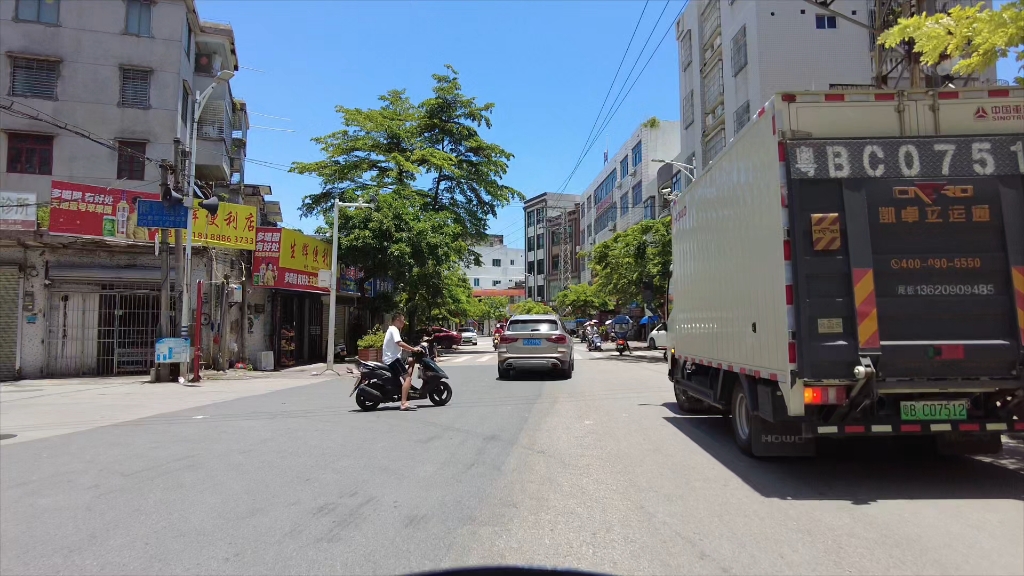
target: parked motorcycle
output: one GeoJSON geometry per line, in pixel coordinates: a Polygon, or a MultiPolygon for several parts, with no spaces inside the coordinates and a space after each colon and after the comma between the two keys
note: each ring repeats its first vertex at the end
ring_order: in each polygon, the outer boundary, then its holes
{"type": "MultiPolygon", "coordinates": [[[[350,397],[354,394],[357,406],[364,411],[375,411],[382,403],[401,402],[402,379],[393,377],[387,365],[380,362],[366,362],[359,359],[358,364],[359,377],[353,386],[350,397]]],[[[436,348],[431,338],[417,346],[412,354],[416,362],[413,369],[418,371],[418,377],[421,382],[419,387],[415,386],[415,379],[408,396],[409,401],[427,399],[437,406],[444,406],[452,399],[452,389],[447,381],[448,376],[436,362],[436,348]]]]}

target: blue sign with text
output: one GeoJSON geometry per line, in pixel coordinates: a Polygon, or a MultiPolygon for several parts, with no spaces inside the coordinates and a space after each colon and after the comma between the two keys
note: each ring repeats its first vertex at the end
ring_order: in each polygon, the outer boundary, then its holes
{"type": "Polygon", "coordinates": [[[165,205],[162,201],[140,199],[138,203],[138,226],[145,228],[172,229],[186,229],[189,211],[184,205],[180,204],[165,205]]]}

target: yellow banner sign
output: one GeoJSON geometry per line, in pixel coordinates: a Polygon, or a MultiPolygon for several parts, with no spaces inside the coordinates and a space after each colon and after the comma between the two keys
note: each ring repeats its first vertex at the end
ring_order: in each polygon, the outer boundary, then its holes
{"type": "Polygon", "coordinates": [[[216,216],[211,216],[207,211],[195,207],[192,212],[193,243],[203,245],[246,250],[254,250],[256,243],[257,211],[255,207],[244,205],[222,203],[216,216]]]}
{"type": "Polygon", "coordinates": [[[280,267],[295,270],[315,273],[322,269],[331,269],[331,247],[328,243],[311,236],[306,235],[300,232],[288,229],[281,229],[280,254],[280,267]]]}

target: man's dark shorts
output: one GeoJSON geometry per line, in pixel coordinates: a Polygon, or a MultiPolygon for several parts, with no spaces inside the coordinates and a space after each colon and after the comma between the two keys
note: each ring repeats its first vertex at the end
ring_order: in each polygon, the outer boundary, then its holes
{"type": "Polygon", "coordinates": [[[397,380],[401,381],[403,377],[406,373],[406,365],[404,361],[400,358],[395,360],[388,364],[388,367],[391,373],[397,380]]]}

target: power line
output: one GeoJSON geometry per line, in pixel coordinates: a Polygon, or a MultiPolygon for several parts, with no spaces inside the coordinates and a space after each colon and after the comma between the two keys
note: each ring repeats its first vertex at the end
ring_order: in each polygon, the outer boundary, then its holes
{"type": "MultiPolygon", "coordinates": [[[[559,192],[565,192],[586,156],[596,143],[599,137],[614,115],[618,108],[612,111],[610,106],[609,111],[601,122],[598,131],[594,134],[592,139],[588,139],[588,143],[584,145],[584,152],[581,154],[570,173],[559,188],[559,192]]],[[[611,105],[614,107],[625,86],[643,55],[643,52],[646,48],[661,21],[663,15],[668,6],[670,0],[666,0],[661,12],[659,14],[653,27],[636,58],[611,105]]],[[[637,78],[643,73],[643,69],[639,72],[637,78]]],[[[657,46],[652,54],[657,51],[657,46]]],[[[664,40],[664,36],[658,46],[664,40]]],[[[622,101],[626,100],[624,95],[622,101]]]]}
{"type": "MultiPolygon", "coordinates": [[[[633,31],[621,58],[615,73],[600,107],[593,124],[589,132],[577,161],[578,164],[582,159],[584,155],[583,151],[592,138],[594,131],[600,121],[602,113],[616,81],[623,64],[627,56],[632,43],[644,15],[649,4],[649,0],[647,0],[644,5],[633,31]]],[[[563,191],[567,185],[571,174],[567,179],[558,189],[563,191]]]]}

